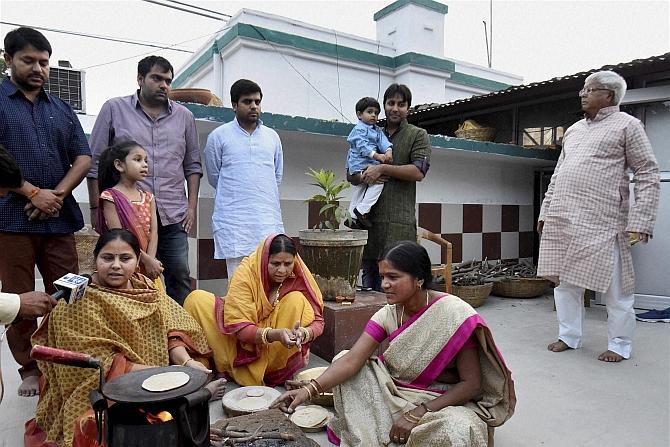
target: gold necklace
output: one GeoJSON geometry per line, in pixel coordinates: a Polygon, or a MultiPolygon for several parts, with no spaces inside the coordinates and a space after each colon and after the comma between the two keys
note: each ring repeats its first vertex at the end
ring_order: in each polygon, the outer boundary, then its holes
{"type": "Polygon", "coordinates": [[[274,307],[277,305],[279,298],[281,286],[283,285],[283,280],[279,285],[274,295],[274,299],[272,302],[272,306],[274,307]]]}
{"type": "MultiPolygon", "coordinates": [[[[404,314],[405,306],[403,305],[400,318],[400,322],[398,327],[401,327],[403,323],[404,314]]],[[[429,297],[429,293],[427,290],[426,292],[426,308],[428,305],[429,297]]]]}

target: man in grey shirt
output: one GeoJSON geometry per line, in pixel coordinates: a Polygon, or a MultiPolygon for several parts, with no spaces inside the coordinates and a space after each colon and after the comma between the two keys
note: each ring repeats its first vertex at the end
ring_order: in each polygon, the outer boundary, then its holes
{"type": "Polygon", "coordinates": [[[158,212],[158,246],[157,255],[164,267],[164,275],[167,294],[181,304],[190,291],[190,275],[188,263],[188,234],[196,221],[199,185],[202,172],[197,131],[193,114],[183,106],[169,99],[168,95],[174,74],[173,66],[164,57],[150,56],[139,61],[137,77],[139,88],[133,95],[109,99],[102,107],[94,125],[89,142],[94,161],[87,178],[92,222],[95,221],[96,208],[99,203],[99,193],[97,180],[99,155],[109,146],[122,141],[134,140],[147,151],[149,174],[140,184],[143,189],[154,193],[158,212]],[[185,180],[188,192],[184,187],[185,180]]]}

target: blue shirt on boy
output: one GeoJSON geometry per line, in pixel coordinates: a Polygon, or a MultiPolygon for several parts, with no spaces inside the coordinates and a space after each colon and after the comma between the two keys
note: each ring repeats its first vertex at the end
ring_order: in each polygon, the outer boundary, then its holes
{"type": "Polygon", "coordinates": [[[349,146],[347,165],[349,174],[353,174],[361,171],[368,166],[380,163],[372,157],[374,153],[384,154],[392,145],[380,127],[373,124],[369,125],[360,120],[350,133],[347,139],[349,146]]]}

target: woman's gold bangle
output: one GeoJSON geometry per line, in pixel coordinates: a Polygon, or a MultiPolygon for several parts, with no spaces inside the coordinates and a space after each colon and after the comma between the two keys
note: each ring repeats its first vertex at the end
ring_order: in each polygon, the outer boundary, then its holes
{"type": "Polygon", "coordinates": [[[302,388],[306,390],[308,392],[309,400],[311,400],[316,396],[313,396],[311,388],[305,385],[300,388],[302,388]]]}
{"type": "Polygon", "coordinates": [[[186,364],[190,361],[194,359],[191,358],[189,358],[187,359],[181,363],[181,366],[186,366],[186,364]]]}
{"type": "Polygon", "coordinates": [[[319,395],[323,395],[324,393],[323,389],[316,379],[311,379],[309,383],[315,388],[318,394],[319,395]]]}
{"type": "Polygon", "coordinates": [[[269,345],[270,343],[267,337],[269,332],[272,329],[269,327],[267,327],[263,329],[261,333],[261,340],[264,345],[269,345]]]}
{"type": "Polygon", "coordinates": [[[410,412],[412,410],[408,411],[403,413],[403,417],[409,422],[413,424],[418,424],[420,421],[422,419],[414,415],[410,412]]]}
{"type": "Polygon", "coordinates": [[[314,395],[315,397],[320,395],[319,391],[313,383],[310,382],[306,385],[309,387],[314,390],[314,395]]]}
{"type": "Polygon", "coordinates": [[[304,334],[304,341],[305,343],[311,341],[311,335],[309,331],[306,327],[300,327],[301,332],[305,333],[304,334]]]}

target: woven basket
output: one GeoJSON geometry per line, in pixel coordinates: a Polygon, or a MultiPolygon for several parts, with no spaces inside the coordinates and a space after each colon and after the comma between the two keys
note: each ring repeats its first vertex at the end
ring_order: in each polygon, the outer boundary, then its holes
{"type": "Polygon", "coordinates": [[[493,294],[504,297],[519,298],[534,298],[542,295],[545,290],[549,287],[550,281],[540,278],[520,278],[518,279],[511,279],[495,282],[493,286],[493,294]]]}
{"type": "Polygon", "coordinates": [[[481,306],[489,295],[493,287],[493,283],[486,283],[482,285],[475,285],[463,286],[453,285],[453,294],[465,301],[474,308],[481,306]]]}
{"type": "Polygon", "coordinates": [[[80,274],[86,273],[91,274],[95,269],[95,262],[93,256],[93,250],[99,237],[98,234],[91,230],[87,231],[83,231],[75,233],[75,240],[77,253],[78,257],[79,271],[80,274]]]}
{"type": "Polygon", "coordinates": [[[487,127],[481,127],[483,128],[465,129],[459,129],[455,131],[456,137],[466,139],[481,141],[492,141],[494,138],[496,132],[495,128],[487,127]]]}

